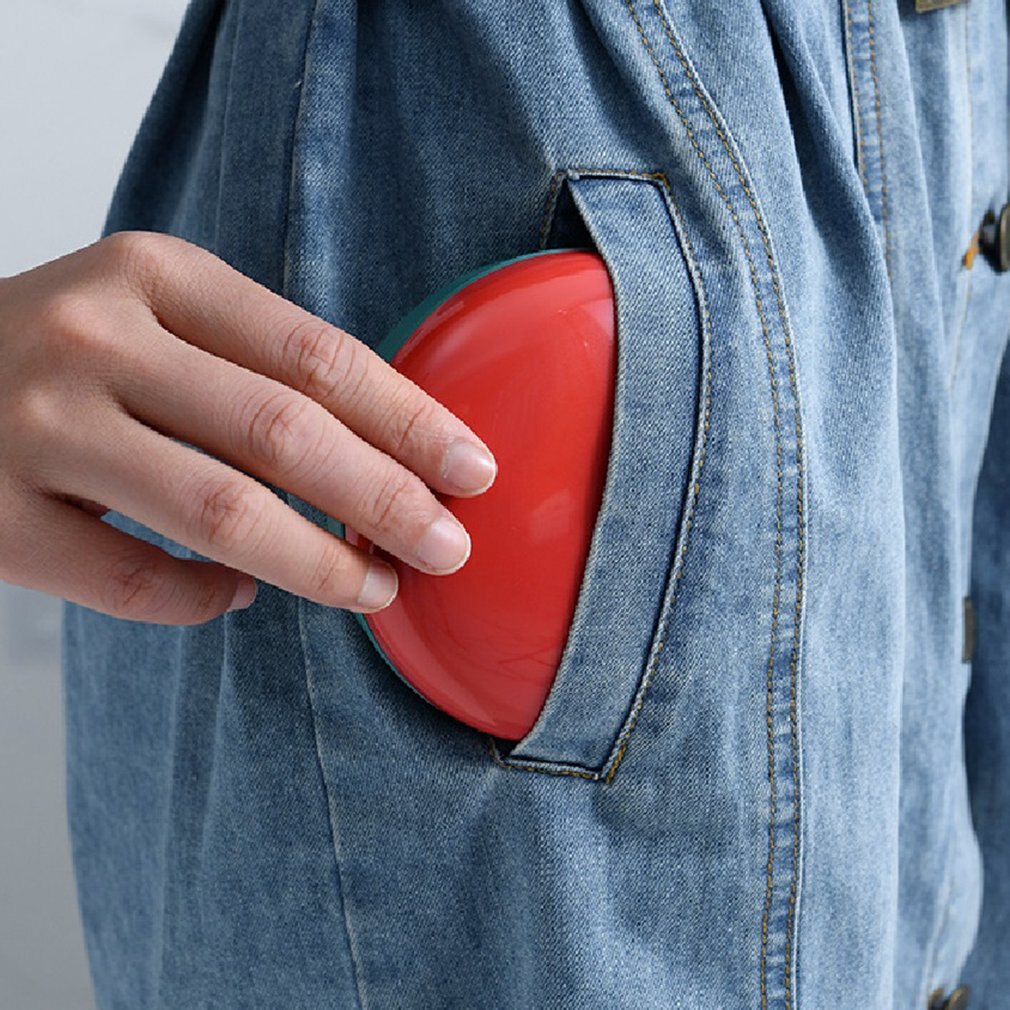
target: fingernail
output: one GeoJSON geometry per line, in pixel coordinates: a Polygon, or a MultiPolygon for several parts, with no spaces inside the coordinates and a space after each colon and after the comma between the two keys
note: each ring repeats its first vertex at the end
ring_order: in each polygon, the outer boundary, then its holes
{"type": "Polygon", "coordinates": [[[398,586],[398,578],[393,568],[381,562],[372,562],[367,572],[365,580],[357,600],[358,605],[369,610],[381,609],[391,603],[397,592],[398,586]]]}
{"type": "Polygon", "coordinates": [[[249,577],[244,576],[239,579],[236,591],[232,601],[228,609],[229,612],[245,609],[251,605],[257,594],[257,586],[255,580],[249,577]]]}
{"type": "Polygon", "coordinates": [[[470,539],[464,527],[454,518],[443,516],[429,526],[417,547],[417,555],[422,564],[430,568],[447,573],[460,567],[469,556],[471,547],[470,539]]]}
{"type": "Polygon", "coordinates": [[[474,492],[486,490],[495,479],[497,468],[493,455],[473,443],[465,440],[456,440],[448,447],[443,464],[442,478],[463,491],[474,492]]]}

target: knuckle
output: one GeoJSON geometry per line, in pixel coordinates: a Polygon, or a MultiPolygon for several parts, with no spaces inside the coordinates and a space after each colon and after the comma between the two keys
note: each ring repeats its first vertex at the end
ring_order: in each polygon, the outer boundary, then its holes
{"type": "Polygon", "coordinates": [[[3,428],[9,433],[18,437],[12,439],[12,444],[21,442],[33,446],[65,431],[65,402],[50,385],[34,384],[19,394],[4,412],[3,428]]]}
{"type": "Polygon", "coordinates": [[[225,479],[213,481],[201,488],[198,494],[197,524],[199,537],[218,551],[230,552],[247,543],[249,537],[259,522],[261,508],[256,500],[255,485],[249,487],[237,481],[225,479]]]}
{"type": "Polygon", "coordinates": [[[433,424],[437,412],[435,403],[427,398],[416,389],[411,389],[399,399],[388,416],[386,433],[388,442],[394,454],[401,455],[406,451],[416,430],[421,431],[433,424]]]}
{"type": "Polygon", "coordinates": [[[281,392],[258,401],[248,407],[249,419],[243,426],[247,432],[248,448],[253,460],[275,472],[283,469],[289,473],[298,471],[309,461],[315,458],[326,420],[319,405],[301,395],[281,392]]]}
{"type": "Polygon", "coordinates": [[[166,582],[161,577],[161,570],[157,559],[146,555],[132,555],[118,560],[108,568],[103,585],[103,607],[113,613],[148,614],[156,611],[160,602],[166,595],[166,582]]]}
{"type": "Polygon", "coordinates": [[[160,260],[163,236],[156,233],[136,230],[124,230],[109,235],[103,242],[105,252],[121,271],[128,273],[134,270],[147,270],[160,260]]]}
{"type": "MultiPolygon", "coordinates": [[[[200,579],[195,587],[187,590],[187,596],[191,612],[195,615],[218,615],[221,610],[221,591],[215,579],[200,579]]],[[[197,564],[206,564],[198,561],[197,564]]]]}
{"type": "Polygon", "coordinates": [[[315,598],[336,601],[341,605],[352,600],[354,596],[351,586],[352,578],[353,556],[346,546],[334,545],[322,553],[317,560],[309,580],[310,595],[315,598]]]}
{"type": "Polygon", "coordinates": [[[36,338],[46,345],[41,349],[48,360],[58,360],[71,346],[75,353],[92,348],[102,354],[106,348],[107,320],[100,304],[81,290],[66,287],[50,294],[38,310],[36,338]]]}
{"type": "Polygon", "coordinates": [[[112,267],[116,274],[132,288],[150,292],[157,288],[164,272],[166,253],[175,244],[172,237],[161,233],[141,231],[123,231],[111,234],[103,240],[106,254],[110,258],[112,267]]]}
{"type": "Polygon", "coordinates": [[[397,468],[380,480],[376,494],[371,495],[366,513],[370,517],[373,528],[386,534],[395,533],[402,529],[405,516],[418,511],[415,505],[411,507],[423,493],[423,485],[419,478],[407,471],[397,468]]]}
{"type": "Polygon", "coordinates": [[[325,402],[339,395],[346,395],[346,390],[359,370],[355,342],[348,334],[315,318],[310,318],[300,322],[290,329],[283,344],[284,359],[293,363],[296,388],[305,395],[319,402],[325,402]]]}

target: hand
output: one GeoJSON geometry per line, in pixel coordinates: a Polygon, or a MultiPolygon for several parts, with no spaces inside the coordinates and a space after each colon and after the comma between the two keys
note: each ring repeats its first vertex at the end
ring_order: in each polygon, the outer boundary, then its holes
{"type": "Polygon", "coordinates": [[[396,594],[394,570],[301,516],[248,473],[288,490],[346,524],[403,561],[435,575],[457,570],[470,554],[469,536],[430,489],[458,496],[484,491],[494,479],[495,464],[485,446],[461,420],[354,337],[280,297],[192,243],[159,233],[121,232],[22,274],[0,280],[0,579],[60,596],[117,618],[175,625],[202,623],[253,599],[256,578],[325,605],[368,611],[383,608],[396,594]],[[110,508],[215,561],[183,560],[100,521],[110,508]]]}

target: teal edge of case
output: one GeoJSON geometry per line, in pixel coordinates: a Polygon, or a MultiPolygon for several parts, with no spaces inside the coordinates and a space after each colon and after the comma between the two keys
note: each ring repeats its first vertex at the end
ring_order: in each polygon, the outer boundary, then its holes
{"type": "MultiPolygon", "coordinates": [[[[379,342],[373,350],[389,362],[422,322],[444,302],[461,289],[479,278],[508,265],[535,257],[561,252],[586,251],[582,249],[565,247],[538,251],[479,267],[459,277],[427,297],[404,315],[379,342]]],[[[419,696],[424,697],[400,672],[385,653],[375,638],[363,613],[352,612],[376,650],[393,672],[419,696]]],[[[327,529],[342,539],[346,536],[344,524],[327,515],[326,522],[327,529]]]]}

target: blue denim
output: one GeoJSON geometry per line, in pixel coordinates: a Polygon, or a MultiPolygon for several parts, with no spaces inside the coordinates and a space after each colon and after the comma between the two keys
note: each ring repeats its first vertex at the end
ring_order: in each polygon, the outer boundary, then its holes
{"type": "MultiPolygon", "coordinates": [[[[1010,996],[1010,529],[1010,278],[984,255],[963,259],[984,213],[1010,199],[1006,3],[975,0],[917,13],[911,0],[533,0],[519,4],[194,0],[114,196],[105,230],[148,229],[182,235],[374,347],[403,313],[461,273],[535,250],[580,245],[603,256],[616,289],[619,359],[609,479],[563,658],[539,720],[518,743],[492,738],[433,708],[387,667],[354,616],[263,585],[252,608],[187,628],[121,621],[67,602],[64,629],[70,826],[82,914],[99,1007],[112,1008],[699,1008],[924,1008],[932,992],[969,984],[973,1009],[1002,1010],[1010,996]],[[965,652],[966,596],[973,602],[974,653],[965,652]]],[[[201,555],[113,512],[104,520],[184,558],[201,555]]],[[[300,515],[325,526],[322,509],[270,484],[300,515]]]]}

